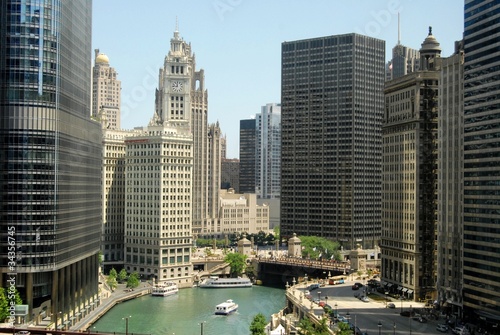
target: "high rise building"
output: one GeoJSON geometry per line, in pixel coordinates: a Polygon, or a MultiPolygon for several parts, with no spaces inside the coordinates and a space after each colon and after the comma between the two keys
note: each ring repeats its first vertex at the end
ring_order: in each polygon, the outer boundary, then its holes
{"type": "Polygon", "coordinates": [[[382,269],[381,277],[387,284],[387,290],[414,299],[435,299],[436,269],[435,243],[436,239],[437,157],[437,110],[438,86],[440,75],[440,45],[430,30],[420,49],[421,65],[420,70],[386,82],[384,91],[385,97],[385,113],[382,131],[383,144],[382,205],[382,224],[381,255],[382,269]]]}
{"type": "Polygon", "coordinates": [[[109,65],[109,59],[105,54],[99,53],[99,49],[95,49],[95,56],[92,81],[92,116],[104,123],[106,129],[120,129],[120,115],[121,97],[121,82],[118,80],[117,71],[109,65]]]}
{"type": "Polygon", "coordinates": [[[234,159],[222,159],[221,166],[221,189],[227,189],[231,188],[236,192],[234,193],[239,193],[239,178],[240,164],[239,159],[232,158],[234,159]]]}
{"type": "Polygon", "coordinates": [[[137,132],[125,130],[108,129],[106,120],[101,120],[103,127],[103,133],[102,140],[103,146],[102,169],[102,202],[103,206],[102,211],[102,236],[101,249],[104,272],[107,273],[113,268],[118,271],[124,268],[124,242],[125,220],[125,201],[126,181],[125,177],[126,161],[126,146],[125,141],[128,137],[132,137],[137,132]]]}
{"type": "Polygon", "coordinates": [[[381,128],[384,109],[383,88],[385,76],[385,41],[357,34],[344,34],[282,43],[282,82],[281,121],[282,125],[281,200],[281,235],[290,237],[295,234],[320,236],[340,241],[345,249],[353,249],[358,243],[364,248],[372,248],[380,241],[381,209],[381,143],[382,137],[381,128]]]}
{"type": "Polygon", "coordinates": [[[463,273],[463,299],[464,311],[473,318],[486,321],[484,326],[494,333],[499,331],[492,328],[500,322],[500,186],[500,103],[499,99],[500,53],[498,46],[500,42],[498,23],[500,19],[500,4],[498,0],[465,0],[464,15],[464,51],[465,55],[464,68],[464,202],[463,218],[464,222],[463,273]]]}
{"type": "Polygon", "coordinates": [[[128,273],[137,272],[142,278],[154,280],[159,283],[174,282],[181,287],[192,286],[192,269],[191,256],[192,240],[191,221],[193,160],[192,155],[193,139],[188,125],[174,124],[179,118],[174,117],[173,125],[168,123],[170,112],[163,123],[155,119],[138,135],[125,139],[126,151],[125,233],[125,268],[128,273]]]}
{"type": "Polygon", "coordinates": [[[281,150],[281,105],[276,103],[271,103],[261,107],[261,113],[256,114],[255,123],[256,121],[256,170],[255,174],[256,178],[256,185],[255,192],[258,198],[268,199],[279,198],[280,194],[281,150]]]}
{"type": "Polygon", "coordinates": [[[203,71],[195,72],[195,61],[190,45],[183,40],[176,29],[170,42],[170,49],[160,70],[159,85],[156,95],[155,112],[148,126],[142,129],[141,134],[126,139],[126,183],[125,246],[125,264],[127,272],[136,272],[144,277],[154,279],[158,282],[175,281],[180,287],[192,285],[192,276],[191,249],[193,241],[193,223],[195,219],[206,218],[206,212],[202,215],[199,211],[207,208],[208,190],[207,182],[208,132],[206,121],[207,112],[206,107],[207,93],[204,87],[203,71]]]}
{"type": "Polygon", "coordinates": [[[239,183],[239,193],[255,193],[256,183],[256,176],[255,178],[256,170],[256,119],[247,119],[245,120],[240,120],[240,130],[239,153],[240,160],[239,183]]]}
{"type": "Polygon", "coordinates": [[[437,229],[437,277],[438,301],[442,308],[448,308],[451,315],[462,315],[462,289],[463,285],[462,272],[463,222],[462,218],[463,204],[462,198],[463,190],[463,91],[463,64],[464,60],[463,41],[456,43],[454,55],[442,59],[438,98],[439,115],[438,120],[438,155],[437,166],[438,170],[437,229]]]}
{"type": "Polygon", "coordinates": [[[165,63],[159,74],[160,81],[156,96],[155,108],[155,117],[160,123],[168,120],[171,124],[188,125],[191,129],[193,140],[193,161],[192,200],[193,204],[192,213],[193,217],[192,228],[195,235],[205,234],[217,219],[210,216],[209,194],[208,185],[213,182],[209,171],[215,172],[221,168],[208,167],[208,163],[220,164],[220,159],[209,159],[207,156],[209,152],[208,101],[208,93],[205,88],[204,73],[203,69],[196,71],[195,55],[191,52],[191,45],[181,38],[177,28],[171,41],[171,48],[165,59],[165,63]]]}
{"type": "Polygon", "coordinates": [[[40,322],[43,316],[51,316],[56,329],[70,326],[83,315],[98,305],[98,277],[101,228],[101,125],[91,119],[91,24],[92,2],[86,0],[64,1],[13,1],[7,0],[0,3],[0,107],[0,184],[2,204],[0,211],[1,233],[1,278],[3,287],[7,287],[7,280],[14,279],[14,284],[28,308],[22,322],[40,322]]]}
{"type": "Polygon", "coordinates": [[[391,72],[390,70],[391,78],[389,79],[394,79],[416,71],[419,69],[419,65],[420,59],[418,50],[413,49],[403,45],[399,43],[392,49],[391,72]]]}

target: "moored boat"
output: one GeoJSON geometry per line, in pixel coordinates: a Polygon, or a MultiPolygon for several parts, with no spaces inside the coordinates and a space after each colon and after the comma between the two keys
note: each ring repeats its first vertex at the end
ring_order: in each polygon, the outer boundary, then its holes
{"type": "Polygon", "coordinates": [[[217,305],[215,308],[215,314],[218,315],[227,315],[233,312],[237,311],[238,307],[238,303],[237,305],[233,300],[230,299],[225,302],[217,305]]]}
{"type": "Polygon", "coordinates": [[[178,293],[178,288],[176,284],[171,282],[166,282],[166,283],[155,285],[152,289],[152,296],[162,296],[164,297],[176,294],[178,293]]]}
{"type": "Polygon", "coordinates": [[[201,282],[198,286],[202,288],[229,288],[248,287],[252,287],[252,283],[250,279],[246,278],[236,277],[238,278],[221,278],[213,276],[201,282]]]}

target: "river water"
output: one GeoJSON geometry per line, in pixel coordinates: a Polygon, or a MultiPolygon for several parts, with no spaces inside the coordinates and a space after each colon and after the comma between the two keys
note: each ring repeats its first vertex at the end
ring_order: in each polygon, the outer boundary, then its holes
{"type": "Polygon", "coordinates": [[[254,286],[250,288],[234,288],[212,289],[194,287],[179,290],[178,294],[167,297],[154,297],[150,295],[138,298],[116,305],[95,323],[91,327],[92,332],[126,332],[126,319],[128,316],[128,334],[136,333],[158,335],[190,335],[201,334],[202,322],[203,322],[203,335],[242,335],[249,334],[249,327],[256,314],[262,313],[269,322],[271,314],[275,313],[284,308],[285,304],[285,289],[260,286],[254,286]],[[239,306],[238,312],[227,316],[214,315],[214,311],[217,304],[224,302],[229,299],[234,300],[239,306]]]}

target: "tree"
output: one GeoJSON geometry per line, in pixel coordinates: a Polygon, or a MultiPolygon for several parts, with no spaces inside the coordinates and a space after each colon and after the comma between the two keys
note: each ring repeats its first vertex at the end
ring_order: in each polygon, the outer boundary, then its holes
{"type": "Polygon", "coordinates": [[[302,252],[302,256],[305,258],[317,259],[315,258],[332,259],[338,260],[342,260],[339,250],[339,243],[328,240],[326,238],[314,236],[300,236],[301,244],[303,248],[302,252]]]}
{"type": "Polygon", "coordinates": [[[134,288],[138,287],[140,283],[139,278],[139,276],[137,272],[133,272],[129,277],[127,281],[127,283],[126,287],[129,288],[134,288]]]}
{"type": "Polygon", "coordinates": [[[250,326],[250,331],[251,335],[265,335],[265,327],[267,323],[265,316],[261,313],[258,313],[253,319],[250,326]]]}
{"type": "Polygon", "coordinates": [[[115,276],[111,276],[111,275],[107,277],[106,282],[107,284],[113,292],[116,289],[118,284],[115,276]]]}
{"type": "Polygon", "coordinates": [[[119,282],[122,282],[126,280],[127,278],[127,273],[125,269],[123,267],[119,273],[118,272],[118,276],[117,278],[119,282]]]}
{"type": "Polygon", "coordinates": [[[245,270],[246,264],[247,255],[245,255],[238,253],[229,253],[224,257],[224,262],[228,263],[230,267],[231,276],[234,277],[240,276],[243,272],[245,270]]]}
{"type": "Polygon", "coordinates": [[[109,273],[109,277],[114,277],[116,279],[118,275],[117,272],[114,268],[112,268],[109,273]]]}
{"type": "Polygon", "coordinates": [[[19,293],[16,288],[12,286],[9,286],[9,290],[12,287],[13,291],[7,291],[2,287],[0,287],[0,321],[2,321],[6,319],[10,316],[10,313],[9,308],[12,301],[13,300],[16,306],[22,304],[22,300],[20,297],[19,293]]]}

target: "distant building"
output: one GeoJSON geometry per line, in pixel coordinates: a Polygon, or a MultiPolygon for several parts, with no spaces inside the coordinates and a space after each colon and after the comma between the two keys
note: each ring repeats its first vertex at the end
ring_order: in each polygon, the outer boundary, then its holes
{"type": "Polygon", "coordinates": [[[227,189],[232,188],[235,193],[239,193],[239,181],[240,163],[239,159],[222,159],[221,166],[221,189],[227,189]]]}
{"type": "Polygon", "coordinates": [[[109,65],[109,59],[105,54],[99,53],[99,49],[95,49],[95,56],[92,81],[92,117],[101,121],[105,121],[103,125],[105,129],[120,129],[120,121],[121,115],[120,111],[121,101],[121,83],[118,79],[117,71],[109,65]]]}
{"type": "Polygon", "coordinates": [[[416,71],[419,69],[420,59],[419,51],[400,44],[398,43],[392,50],[391,70],[390,73],[391,74],[390,79],[395,79],[416,71]]]}
{"type": "Polygon", "coordinates": [[[498,333],[500,320],[500,202],[500,103],[499,98],[500,60],[500,37],[498,24],[500,20],[499,1],[483,0],[465,0],[464,21],[464,52],[465,56],[464,67],[464,176],[463,217],[464,223],[463,274],[463,299],[464,311],[471,319],[476,320],[491,333],[498,333]]]}
{"type": "Polygon", "coordinates": [[[234,193],[234,190],[221,190],[220,195],[220,207],[219,211],[220,223],[220,230],[214,231],[214,235],[221,237],[228,234],[239,233],[245,232],[249,234],[255,234],[261,231],[268,232],[269,228],[269,207],[266,205],[258,205],[256,195],[247,193],[243,194],[234,193]]]}
{"type": "Polygon", "coordinates": [[[281,233],[284,238],[290,238],[292,234],[323,237],[339,241],[345,249],[351,249],[360,243],[364,249],[373,248],[380,241],[381,211],[381,200],[382,138],[381,129],[384,106],[383,88],[385,75],[385,41],[357,34],[344,34],[282,43],[281,164],[281,233]]]}
{"type": "Polygon", "coordinates": [[[412,299],[435,299],[436,267],[436,245],[437,151],[438,85],[440,76],[441,52],[439,43],[429,29],[429,33],[424,41],[420,50],[421,61],[421,70],[387,81],[384,89],[385,99],[385,113],[382,131],[383,135],[382,214],[382,237],[381,241],[382,261],[381,277],[387,284],[387,289],[412,299]]]}
{"type": "Polygon", "coordinates": [[[4,0],[0,6],[0,77],[0,187],[2,194],[0,213],[2,258],[0,262],[1,286],[7,288],[10,279],[15,278],[15,286],[28,309],[25,315],[16,315],[26,325],[33,323],[39,325],[44,318],[50,317],[52,328],[67,329],[99,305],[99,256],[101,232],[101,167],[102,151],[100,123],[91,120],[91,62],[92,2],[87,0],[18,1],[4,0]]]}
{"type": "Polygon", "coordinates": [[[239,183],[239,189],[240,193],[255,193],[256,185],[256,166],[257,162],[256,151],[256,140],[257,132],[255,119],[249,119],[245,120],[240,120],[240,132],[239,155],[240,162],[239,183]]]}
{"type": "Polygon", "coordinates": [[[255,156],[256,164],[256,169],[255,174],[256,180],[255,192],[258,198],[271,199],[280,197],[281,183],[280,184],[281,162],[281,105],[276,103],[271,103],[261,107],[261,113],[256,114],[256,147],[256,152],[255,156]]]}

